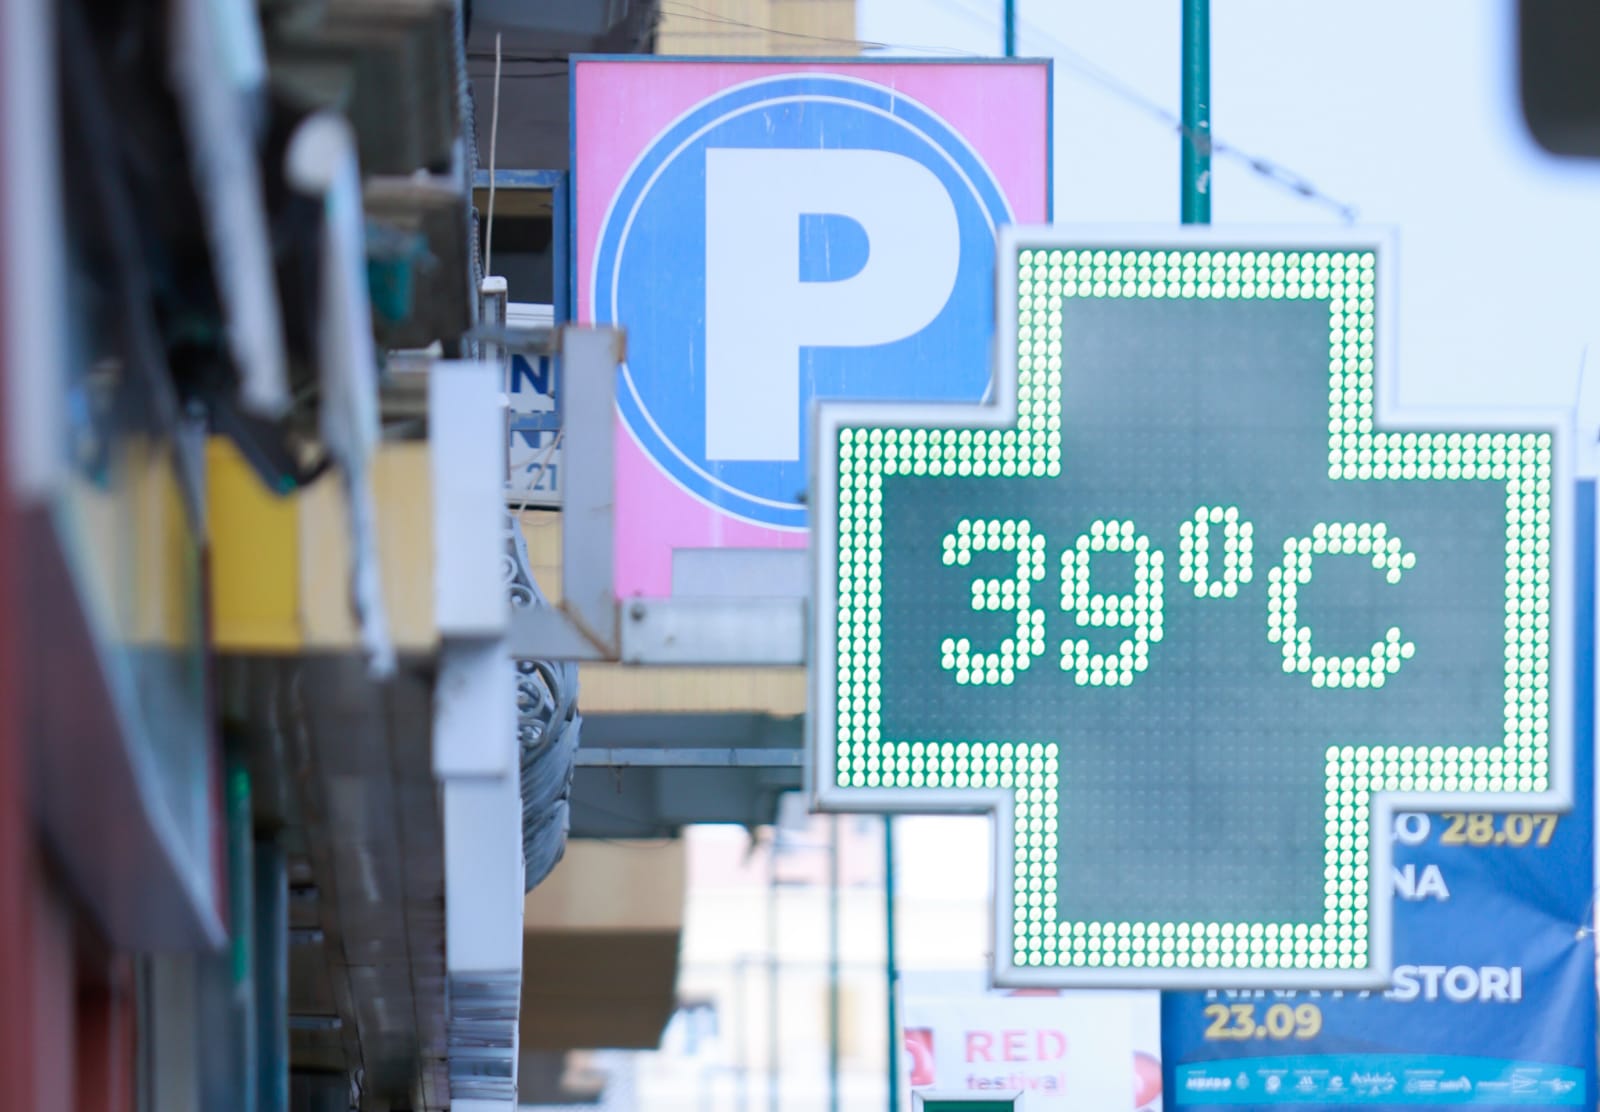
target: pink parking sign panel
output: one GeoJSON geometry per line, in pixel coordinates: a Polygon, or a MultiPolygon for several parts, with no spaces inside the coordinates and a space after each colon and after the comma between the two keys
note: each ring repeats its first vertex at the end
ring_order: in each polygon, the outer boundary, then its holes
{"type": "Polygon", "coordinates": [[[628,333],[628,356],[618,387],[615,586],[619,598],[672,595],[675,550],[800,548],[806,547],[810,416],[813,400],[974,401],[990,384],[996,229],[1006,223],[1040,223],[1049,219],[1051,76],[1047,61],[773,61],[594,57],[573,65],[576,319],[614,325],[628,333]]]}

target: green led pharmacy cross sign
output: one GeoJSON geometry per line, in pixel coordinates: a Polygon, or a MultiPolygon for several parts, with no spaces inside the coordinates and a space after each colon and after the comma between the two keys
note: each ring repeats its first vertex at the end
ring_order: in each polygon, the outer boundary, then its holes
{"type": "Polygon", "coordinates": [[[809,760],[813,794],[822,809],[887,811],[992,810],[997,816],[996,980],[1027,985],[1363,987],[1386,983],[1389,969],[1390,839],[1396,814],[1414,810],[1563,810],[1570,783],[1570,477],[1565,415],[1519,413],[1512,419],[1399,409],[1384,299],[1394,292],[1385,240],[1309,231],[1271,244],[1217,229],[1165,229],[1152,238],[1011,228],[1001,241],[998,366],[989,405],[825,406],[817,419],[815,660],[809,760]]]}

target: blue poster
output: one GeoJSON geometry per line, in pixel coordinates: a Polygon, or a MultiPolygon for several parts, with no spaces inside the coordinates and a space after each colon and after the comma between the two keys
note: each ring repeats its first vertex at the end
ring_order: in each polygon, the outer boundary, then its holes
{"type": "Polygon", "coordinates": [[[1207,1109],[1470,1107],[1474,1109],[1596,1108],[1596,951],[1594,935],[1594,549],[1595,483],[1580,484],[1577,515],[1578,575],[1575,806],[1569,814],[1414,814],[1397,816],[1394,844],[1394,979],[1388,992],[1236,991],[1165,993],[1161,1004],[1165,1107],[1190,1112],[1207,1109]]]}

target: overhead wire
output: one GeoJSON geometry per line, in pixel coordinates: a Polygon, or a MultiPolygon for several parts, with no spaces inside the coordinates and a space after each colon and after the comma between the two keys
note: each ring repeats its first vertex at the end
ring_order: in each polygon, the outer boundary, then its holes
{"type": "Polygon", "coordinates": [[[484,260],[483,267],[485,276],[492,274],[492,238],[494,226],[496,191],[496,166],[498,122],[502,72],[501,49],[502,36],[498,31],[495,36],[495,61],[489,153],[489,185],[485,234],[484,260]]]}
{"type": "Polygon", "coordinates": [[[497,52],[492,50],[477,50],[467,52],[468,62],[493,63],[504,66],[507,70],[500,76],[505,80],[567,79],[568,71],[569,56],[561,54],[538,54],[507,51],[501,54],[497,60],[497,52]],[[543,67],[535,70],[514,71],[509,68],[516,66],[543,67]]]}
{"type": "Polygon", "coordinates": [[[731,26],[792,39],[852,47],[856,49],[885,49],[904,50],[962,57],[971,56],[971,52],[957,48],[886,43],[848,37],[821,35],[747,21],[720,13],[685,0],[662,0],[660,7],[664,13],[698,22],[731,26]]]}
{"type": "Polygon", "coordinates": [[[567,80],[568,72],[564,67],[558,70],[533,73],[506,73],[501,76],[503,81],[553,79],[567,80]]]}
{"type": "MultiPolygon", "coordinates": [[[[569,55],[558,53],[547,53],[541,54],[504,51],[499,54],[505,63],[547,63],[565,66],[569,59],[569,55]]],[[[487,62],[495,60],[497,51],[480,49],[468,51],[467,56],[470,61],[480,61],[487,62]]],[[[497,33],[497,41],[502,37],[497,33]]]]}
{"type": "MultiPolygon", "coordinates": [[[[1052,48],[1051,57],[1079,76],[1154,119],[1213,155],[1231,159],[1270,183],[1312,203],[1331,209],[1347,224],[1356,221],[1359,209],[1327,193],[1305,176],[1268,157],[1245,150],[1209,134],[1189,129],[1177,114],[1031,21],[1019,21],[1019,30],[1037,40],[1045,40],[1052,48]]],[[[857,50],[935,54],[966,58],[984,58],[992,55],[962,49],[809,34],[723,15],[685,0],[661,0],[661,11],[693,21],[739,27],[781,37],[853,47],[857,50]]],[[[937,1],[977,20],[989,15],[957,0],[937,1]]]]}
{"type": "MultiPolygon", "coordinates": [[[[1019,29],[1034,38],[1045,40],[1053,49],[1051,55],[1079,75],[1167,126],[1201,150],[1240,162],[1258,176],[1309,201],[1331,208],[1348,224],[1359,216],[1356,207],[1329,195],[1304,176],[1269,158],[1243,150],[1218,138],[1211,132],[1199,133],[1185,125],[1180,115],[1172,111],[1076,50],[1057,36],[1029,21],[1019,21],[1019,29]]],[[[976,18],[982,15],[960,0],[937,0],[976,18]]]]}
{"type": "MultiPolygon", "coordinates": [[[[1326,193],[1304,176],[1267,157],[1243,150],[1218,138],[1211,132],[1197,132],[1185,125],[1180,116],[1075,49],[1059,37],[1030,21],[1020,20],[1019,29],[1032,38],[1044,40],[1052,49],[1051,56],[1080,76],[1165,125],[1203,151],[1239,162],[1260,177],[1307,200],[1332,209],[1346,223],[1354,222],[1358,215],[1356,207],[1326,193]]],[[[986,14],[959,0],[936,0],[942,4],[980,21],[986,14]]]]}

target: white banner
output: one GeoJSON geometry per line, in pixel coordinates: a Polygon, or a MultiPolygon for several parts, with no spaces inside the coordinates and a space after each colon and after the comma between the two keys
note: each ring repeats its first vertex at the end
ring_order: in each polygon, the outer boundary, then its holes
{"type": "Polygon", "coordinates": [[[1081,1112],[1086,1109],[1157,1112],[1161,1109],[1160,1012],[1159,993],[1088,990],[991,989],[984,972],[964,973],[901,973],[899,980],[903,1049],[901,1064],[906,1093],[917,1089],[941,1094],[1021,1092],[1023,1112],[1081,1112]]]}

